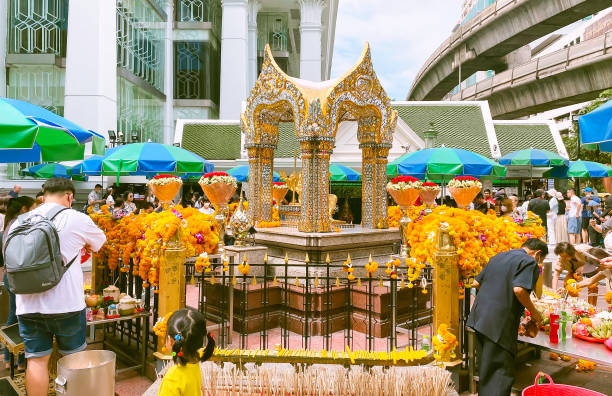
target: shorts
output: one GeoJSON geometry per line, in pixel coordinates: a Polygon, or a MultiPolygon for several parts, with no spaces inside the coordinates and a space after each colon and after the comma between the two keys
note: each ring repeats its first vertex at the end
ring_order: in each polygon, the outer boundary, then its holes
{"type": "Polygon", "coordinates": [[[81,311],[59,314],[27,314],[18,316],[19,327],[19,331],[24,343],[26,358],[33,358],[46,356],[52,354],[53,344],[53,337],[55,336],[58,346],[59,351],[63,356],[81,351],[86,348],[86,318],[85,309],[81,311]]]}
{"type": "Polygon", "coordinates": [[[582,219],[581,223],[581,227],[583,230],[587,230],[589,226],[589,223],[591,219],[590,217],[584,217],[584,216],[580,219],[582,219]]]}
{"type": "Polygon", "coordinates": [[[567,222],[567,230],[568,234],[579,234],[580,232],[580,217],[578,218],[572,217],[568,217],[567,222]]]}

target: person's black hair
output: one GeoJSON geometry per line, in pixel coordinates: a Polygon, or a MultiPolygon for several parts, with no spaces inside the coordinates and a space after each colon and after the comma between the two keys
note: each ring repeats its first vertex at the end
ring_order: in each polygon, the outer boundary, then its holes
{"type": "Polygon", "coordinates": [[[554,252],[557,255],[564,254],[564,253],[569,255],[573,257],[575,255],[576,251],[576,250],[573,245],[567,242],[561,242],[556,245],[554,252]]]}
{"type": "Polygon", "coordinates": [[[143,205],[144,209],[149,209],[149,208],[153,209],[154,207],[154,205],[150,202],[146,201],[143,205]]]}
{"type": "Polygon", "coordinates": [[[537,198],[541,198],[545,193],[545,191],[543,189],[539,189],[535,191],[535,195],[537,198]]]}
{"type": "Polygon", "coordinates": [[[115,203],[114,205],[115,207],[119,207],[123,205],[124,203],[124,199],[120,197],[118,197],[115,199],[115,203]]]}
{"type": "Polygon", "coordinates": [[[4,230],[6,230],[9,224],[16,218],[20,215],[22,210],[24,207],[28,210],[36,203],[35,199],[28,196],[20,196],[22,197],[13,198],[9,199],[6,209],[6,212],[4,222],[4,230]]]}
{"type": "Polygon", "coordinates": [[[215,342],[211,334],[207,332],[205,317],[197,310],[190,308],[184,308],[174,312],[169,319],[167,325],[167,335],[171,337],[174,341],[172,349],[173,355],[173,361],[177,364],[184,365],[190,362],[201,361],[206,361],[213,355],[215,347],[215,342]],[[205,336],[207,339],[207,344],[201,356],[199,351],[203,346],[205,336]]]}
{"type": "Polygon", "coordinates": [[[40,191],[36,194],[35,198],[38,198],[45,195],[44,194],[42,191],[40,191]]]}
{"type": "Polygon", "coordinates": [[[94,188],[102,188],[104,187],[100,184],[96,184],[94,188]]]}
{"type": "Polygon", "coordinates": [[[123,199],[126,203],[127,202],[129,194],[132,193],[133,195],[133,192],[129,190],[127,191],[125,191],[123,195],[123,199]]]}
{"type": "Polygon", "coordinates": [[[491,191],[490,189],[486,189],[482,191],[485,192],[489,192],[490,195],[491,191]]]}
{"type": "Polygon", "coordinates": [[[484,196],[482,192],[478,192],[474,199],[475,200],[484,199],[484,196]]]}
{"type": "Polygon", "coordinates": [[[46,181],[42,186],[44,194],[69,193],[75,194],[75,189],[73,184],[70,179],[62,178],[51,178],[46,181]]]}
{"type": "Polygon", "coordinates": [[[546,257],[548,254],[548,247],[546,243],[540,239],[536,238],[530,238],[525,241],[522,246],[527,248],[533,251],[540,251],[542,255],[542,257],[546,257]]]}

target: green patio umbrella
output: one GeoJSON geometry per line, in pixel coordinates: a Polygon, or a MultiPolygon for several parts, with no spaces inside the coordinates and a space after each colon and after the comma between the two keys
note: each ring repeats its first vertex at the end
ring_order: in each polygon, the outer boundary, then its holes
{"type": "Polygon", "coordinates": [[[505,176],[506,172],[506,168],[492,160],[473,152],[457,148],[440,147],[436,148],[431,148],[405,154],[387,165],[387,176],[392,177],[399,175],[408,175],[423,179],[424,178],[436,180],[448,180],[456,176],[470,176],[480,178],[501,178],[505,176]]]}
{"type": "Polygon", "coordinates": [[[38,106],[19,100],[4,98],[0,98],[0,147],[1,153],[0,162],[19,162],[54,161],[83,159],[84,147],[83,143],[94,141],[103,140],[102,136],[81,127],[58,115],[38,106]]]}
{"type": "Polygon", "coordinates": [[[330,177],[330,181],[358,181],[362,178],[360,174],[354,170],[345,166],[333,163],[331,163],[329,167],[329,171],[331,175],[330,177]]]}
{"type": "Polygon", "coordinates": [[[25,175],[31,176],[37,178],[46,178],[44,179],[60,177],[66,178],[70,178],[70,169],[63,165],[55,163],[48,163],[44,164],[38,164],[22,170],[21,173],[25,175]]]}
{"type": "Polygon", "coordinates": [[[569,164],[568,160],[563,158],[558,154],[550,151],[531,148],[528,149],[520,150],[509,153],[499,159],[499,164],[507,166],[524,166],[545,167],[566,166],[569,164]]]}
{"type": "Polygon", "coordinates": [[[589,161],[578,160],[576,161],[570,161],[569,167],[561,167],[550,170],[546,175],[547,177],[556,178],[602,178],[612,176],[612,167],[600,163],[589,161]]]}
{"type": "Polygon", "coordinates": [[[210,172],[214,170],[214,165],[201,157],[189,151],[179,147],[157,143],[149,142],[129,144],[119,147],[109,155],[102,159],[101,175],[117,175],[117,183],[120,175],[135,174],[145,175],[149,174],[162,173],[199,174],[210,172]]]}

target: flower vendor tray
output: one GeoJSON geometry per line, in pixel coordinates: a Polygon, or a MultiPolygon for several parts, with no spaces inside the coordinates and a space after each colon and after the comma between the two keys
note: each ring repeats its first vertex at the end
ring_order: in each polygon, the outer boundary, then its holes
{"type": "Polygon", "coordinates": [[[576,333],[572,333],[574,337],[588,342],[597,343],[604,343],[605,341],[605,339],[601,338],[596,338],[588,336],[581,335],[576,333]]]}

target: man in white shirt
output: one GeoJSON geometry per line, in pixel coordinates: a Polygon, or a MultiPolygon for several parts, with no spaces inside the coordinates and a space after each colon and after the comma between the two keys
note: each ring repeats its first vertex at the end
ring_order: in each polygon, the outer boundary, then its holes
{"type": "Polygon", "coordinates": [[[568,189],[567,194],[569,198],[569,205],[567,211],[567,225],[570,243],[572,244],[576,244],[580,243],[581,213],[582,205],[580,198],[576,196],[573,189],[568,189]]]}
{"type": "MultiPolygon", "coordinates": [[[[47,367],[52,348],[54,335],[58,344],[59,352],[65,355],[84,350],[86,346],[85,334],[86,328],[85,309],[82,268],[73,263],[56,286],[42,293],[16,294],[16,307],[19,323],[20,334],[24,341],[25,355],[27,359],[26,384],[27,394],[31,396],[47,395],[49,377],[47,367]]],[[[106,241],[105,235],[88,216],[75,210],[69,209],[58,214],[53,222],[58,232],[61,253],[65,263],[80,255],[81,249],[86,246],[97,252],[106,241]]],[[[44,215],[57,205],[70,208],[74,198],[75,190],[71,180],[62,178],[54,178],[47,181],[43,186],[44,204],[29,213],[31,215],[40,214],[44,215]]],[[[10,232],[19,224],[17,219],[12,226],[10,232]]]]}

